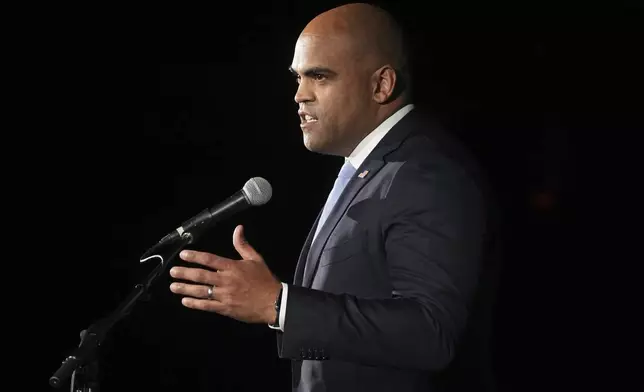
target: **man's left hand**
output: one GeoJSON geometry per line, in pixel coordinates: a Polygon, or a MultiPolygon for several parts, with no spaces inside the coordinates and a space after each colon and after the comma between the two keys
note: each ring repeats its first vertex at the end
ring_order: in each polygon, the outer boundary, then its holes
{"type": "Polygon", "coordinates": [[[170,286],[172,292],[187,296],[182,299],[182,304],[189,308],[213,312],[248,323],[261,323],[270,324],[274,322],[277,315],[274,307],[274,303],[281,288],[281,283],[271,272],[261,256],[246,240],[243,234],[243,226],[236,226],[233,236],[233,244],[242,259],[235,260],[204,252],[189,250],[183,250],[180,254],[181,260],[205,266],[212,270],[200,268],[173,267],[170,271],[170,275],[177,279],[196,283],[173,282],[170,286]],[[212,288],[212,296],[208,298],[208,288],[212,288]]]}

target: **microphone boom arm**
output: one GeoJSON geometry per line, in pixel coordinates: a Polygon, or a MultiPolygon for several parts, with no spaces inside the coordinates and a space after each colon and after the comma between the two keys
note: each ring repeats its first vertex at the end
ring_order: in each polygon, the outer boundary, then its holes
{"type": "Polygon", "coordinates": [[[221,203],[213,207],[205,209],[184,223],[174,231],[164,237],[156,244],[145,252],[138,261],[142,262],[158,256],[161,261],[148,275],[143,282],[135,285],[134,289],[124,301],[108,316],[96,322],[81,332],[81,342],[78,347],[74,348],[51,378],[49,382],[52,387],[59,388],[68,378],[72,376],[72,383],[76,383],[75,376],[78,371],[83,385],[81,391],[97,391],[98,357],[97,352],[109,331],[116,323],[129,314],[138,301],[147,293],[154,280],[163,273],[175,256],[187,245],[195,241],[212,222],[225,218],[250,206],[262,205],[269,201],[272,195],[272,187],[266,180],[260,177],[255,177],[246,182],[242,190],[237,192],[221,203]]]}
{"type": "MultiPolygon", "coordinates": [[[[58,388],[77,371],[81,374],[88,377],[83,378],[82,382],[88,386],[96,386],[98,381],[94,379],[97,372],[97,352],[109,331],[115,324],[129,314],[140,299],[144,298],[153,282],[164,272],[172,259],[187,245],[193,242],[195,237],[189,232],[185,232],[173,243],[157,244],[144,254],[148,255],[157,250],[164,244],[166,253],[156,254],[162,260],[147,276],[143,282],[135,285],[133,290],[112,313],[96,322],[81,332],[81,342],[79,346],[73,349],[58,369],[50,378],[49,382],[52,387],[58,388]]],[[[88,390],[83,386],[82,391],[88,390]]]]}

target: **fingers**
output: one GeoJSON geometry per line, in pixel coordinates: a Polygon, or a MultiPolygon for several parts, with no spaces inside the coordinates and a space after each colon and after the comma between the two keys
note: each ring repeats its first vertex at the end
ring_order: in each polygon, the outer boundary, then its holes
{"type": "Polygon", "coordinates": [[[170,269],[170,275],[177,279],[210,285],[222,285],[222,276],[217,272],[215,272],[197,268],[193,268],[181,267],[175,266],[170,269]]]}
{"type": "Polygon", "coordinates": [[[215,255],[210,253],[191,250],[182,250],[180,254],[180,258],[185,261],[200,264],[216,270],[224,270],[230,268],[231,264],[234,263],[234,260],[215,255]]]}
{"type": "Polygon", "coordinates": [[[225,316],[228,315],[229,307],[220,302],[215,300],[199,299],[192,298],[188,297],[183,297],[181,303],[186,307],[193,309],[207,311],[211,312],[215,312],[225,316]]]}
{"type": "Polygon", "coordinates": [[[174,283],[170,284],[170,290],[174,293],[186,296],[180,300],[183,306],[193,309],[219,313],[227,316],[230,309],[229,305],[223,303],[222,300],[225,296],[225,289],[218,287],[180,283],[174,283]],[[212,295],[208,298],[208,291],[209,287],[212,291],[212,295]]]}
{"type": "Polygon", "coordinates": [[[250,260],[261,261],[263,260],[261,256],[247,241],[244,235],[244,229],[242,225],[238,225],[235,229],[233,235],[233,244],[236,250],[243,259],[250,260]]]}
{"type": "MultiPolygon", "coordinates": [[[[190,250],[184,250],[180,252],[180,258],[185,261],[200,264],[216,270],[227,270],[233,267],[236,261],[209,253],[190,250]]],[[[249,244],[244,235],[244,229],[242,225],[238,225],[235,229],[233,235],[233,244],[236,250],[242,258],[246,260],[263,261],[262,256],[249,244]]]]}
{"type": "Polygon", "coordinates": [[[221,297],[222,297],[223,289],[217,286],[213,287],[209,285],[198,285],[183,283],[175,282],[170,285],[170,289],[173,293],[195,298],[202,299],[220,301],[221,297]],[[210,288],[213,292],[209,298],[208,292],[210,288]]]}

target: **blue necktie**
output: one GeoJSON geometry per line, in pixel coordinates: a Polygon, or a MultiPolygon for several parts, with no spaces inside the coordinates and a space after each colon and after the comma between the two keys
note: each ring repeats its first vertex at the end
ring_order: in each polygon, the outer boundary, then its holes
{"type": "Polygon", "coordinates": [[[320,218],[313,240],[314,241],[325,222],[331,212],[339,197],[356,170],[351,164],[349,160],[346,160],[340,171],[336,179],[332,190],[328,197],[320,218]]]}

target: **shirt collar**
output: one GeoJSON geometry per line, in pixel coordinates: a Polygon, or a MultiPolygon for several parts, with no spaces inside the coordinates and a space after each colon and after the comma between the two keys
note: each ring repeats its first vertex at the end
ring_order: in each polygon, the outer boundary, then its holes
{"type": "Polygon", "coordinates": [[[345,160],[349,160],[352,166],[357,169],[364,161],[382,139],[396,123],[397,123],[408,113],[414,108],[414,104],[408,104],[397,111],[389,117],[371,132],[357,145],[353,151],[345,160]]]}

